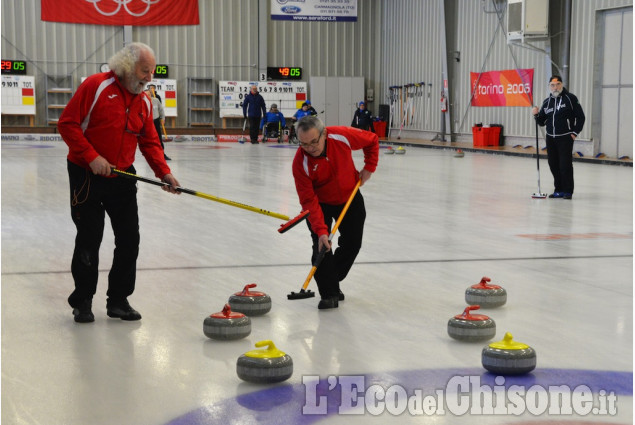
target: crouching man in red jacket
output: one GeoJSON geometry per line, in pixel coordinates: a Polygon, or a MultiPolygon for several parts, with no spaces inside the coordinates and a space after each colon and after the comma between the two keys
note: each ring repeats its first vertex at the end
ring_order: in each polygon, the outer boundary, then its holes
{"type": "Polygon", "coordinates": [[[361,247],[366,212],[361,192],[357,192],[339,227],[338,247],[334,252],[329,241],[329,235],[332,224],[339,216],[359,180],[364,184],[376,169],[378,161],[379,143],[378,136],[374,133],[349,127],[339,126],[326,127],[316,116],[308,116],[298,121],[296,130],[300,146],[294,158],[292,168],[297,192],[302,209],[310,212],[308,224],[313,242],[312,263],[324,246],[328,251],[314,274],[321,299],[318,305],[319,309],[338,308],[338,302],[344,300],[344,295],[340,289],[340,283],[347,275],[361,247]],[[351,151],[363,149],[364,155],[364,166],[361,171],[356,170],[351,151]]]}

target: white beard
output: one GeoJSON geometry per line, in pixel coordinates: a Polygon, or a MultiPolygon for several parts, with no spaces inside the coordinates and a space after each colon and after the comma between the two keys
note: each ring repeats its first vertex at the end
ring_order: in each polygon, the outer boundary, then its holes
{"type": "Polygon", "coordinates": [[[553,97],[556,98],[561,94],[561,91],[553,91],[552,94],[553,97]]]}
{"type": "Polygon", "coordinates": [[[127,90],[134,94],[138,94],[144,91],[144,83],[133,76],[126,75],[124,78],[124,85],[127,90]]]}

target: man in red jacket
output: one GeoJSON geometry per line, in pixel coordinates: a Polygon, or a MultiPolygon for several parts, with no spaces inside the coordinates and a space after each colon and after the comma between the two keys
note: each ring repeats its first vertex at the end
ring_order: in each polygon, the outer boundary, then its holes
{"type": "Polygon", "coordinates": [[[74,320],[80,323],[93,322],[92,299],[97,287],[100,244],[103,236],[105,214],[109,215],[115,239],[115,246],[113,262],[108,278],[107,303],[107,316],[125,320],[138,320],[142,317],[126,300],[134,292],[140,235],[135,180],[113,176],[110,171],[115,168],[135,173],[133,166],[137,145],[158,178],[171,185],[162,189],[178,194],[176,188],[179,184],[166,163],[153,121],[151,100],[143,93],[144,87],[151,81],[155,66],[155,55],[150,47],[142,43],[131,43],[115,54],[109,61],[111,71],[90,76],[81,84],[61,115],[57,129],[70,149],[67,158],[70,187],[71,215],[77,231],[71,268],[75,289],[67,300],[73,309],[74,320]]]}
{"type": "Polygon", "coordinates": [[[325,128],[324,124],[316,116],[308,116],[298,121],[296,130],[300,146],[294,158],[292,167],[296,188],[302,208],[310,211],[308,223],[313,243],[313,263],[322,247],[328,251],[314,274],[321,298],[318,309],[338,308],[338,302],[344,300],[344,295],[340,290],[340,283],[347,275],[361,247],[366,212],[362,194],[358,191],[339,227],[338,247],[333,254],[329,236],[331,225],[337,220],[359,179],[362,185],[370,178],[378,163],[379,142],[377,134],[345,126],[333,126],[325,128]],[[363,149],[364,155],[364,166],[361,171],[356,170],[351,151],[363,149]]]}

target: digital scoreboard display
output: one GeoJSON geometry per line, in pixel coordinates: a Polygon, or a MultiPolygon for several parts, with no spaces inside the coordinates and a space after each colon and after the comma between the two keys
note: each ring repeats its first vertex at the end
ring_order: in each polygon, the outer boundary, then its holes
{"type": "Polygon", "coordinates": [[[302,80],[302,67],[267,67],[267,80],[302,80]]]}
{"type": "Polygon", "coordinates": [[[168,78],[168,65],[157,64],[155,68],[154,74],[154,78],[160,79],[164,79],[168,78]]]}
{"type": "Polygon", "coordinates": [[[26,62],[21,60],[8,60],[2,59],[0,66],[1,70],[1,74],[16,75],[26,75],[27,69],[26,62]]]}

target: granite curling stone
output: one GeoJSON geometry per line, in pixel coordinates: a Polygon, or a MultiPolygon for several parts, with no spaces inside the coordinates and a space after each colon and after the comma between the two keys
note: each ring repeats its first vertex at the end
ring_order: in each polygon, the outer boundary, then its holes
{"type": "Polygon", "coordinates": [[[492,373],[499,375],[520,375],[528,373],[535,369],[537,359],[535,350],[526,344],[514,341],[512,336],[508,331],[503,340],[491,343],[482,349],[482,364],[485,369],[492,373]]]}
{"type": "Polygon", "coordinates": [[[248,316],[259,316],[268,313],[271,309],[272,304],[270,296],[262,292],[248,290],[257,286],[254,282],[245,286],[242,292],[236,293],[229,298],[229,302],[231,309],[235,312],[243,313],[248,316]]]}
{"type": "Polygon", "coordinates": [[[205,335],[211,339],[220,340],[234,340],[243,338],[247,336],[251,333],[251,319],[242,313],[232,312],[229,304],[226,304],[221,312],[214,313],[204,319],[203,330],[205,335]]]}
{"type": "Polygon", "coordinates": [[[463,150],[461,149],[457,149],[454,155],[454,157],[461,158],[465,155],[463,150]]]}
{"type": "Polygon", "coordinates": [[[255,347],[268,347],[263,349],[249,351],[239,357],[237,361],[236,370],[239,378],[245,381],[255,383],[272,383],[281,382],[291,377],[293,372],[293,362],[291,357],[278,349],[271,340],[264,340],[256,343],[255,347]]]}
{"type": "Polygon", "coordinates": [[[471,311],[479,309],[479,305],[473,305],[465,308],[463,313],[455,316],[448,321],[447,329],[448,335],[454,339],[461,341],[475,342],[488,340],[494,337],[496,333],[496,325],[494,320],[485,315],[475,314],[471,314],[471,311]]]}
{"type": "Polygon", "coordinates": [[[405,148],[401,146],[400,146],[396,149],[395,154],[405,154],[406,152],[405,148]]]}
{"type": "Polygon", "coordinates": [[[467,288],[465,295],[465,300],[468,305],[478,305],[482,308],[492,308],[501,306],[505,304],[507,300],[507,294],[505,289],[500,286],[487,284],[492,280],[488,277],[483,277],[479,283],[467,288]]]}
{"type": "Polygon", "coordinates": [[[389,145],[389,148],[388,146],[384,152],[384,154],[394,154],[395,152],[395,150],[391,147],[389,145]]]}

